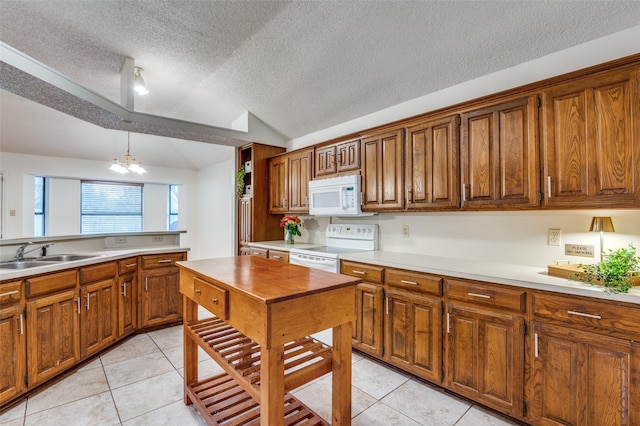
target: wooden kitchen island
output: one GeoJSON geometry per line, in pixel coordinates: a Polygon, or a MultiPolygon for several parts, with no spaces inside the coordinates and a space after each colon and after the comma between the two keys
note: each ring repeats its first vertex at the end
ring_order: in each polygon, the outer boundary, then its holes
{"type": "Polygon", "coordinates": [[[351,425],[351,344],[354,315],[355,286],[360,279],[251,256],[232,257],[180,262],[180,289],[184,297],[184,356],[185,404],[194,404],[209,424],[230,425],[260,424],[264,426],[327,424],[319,417],[287,392],[332,371],[332,425],[351,425]],[[198,346],[223,367],[225,373],[202,380],[198,379],[198,346]],[[333,328],[333,349],[309,337],[309,334],[333,328]],[[198,304],[216,316],[198,320],[198,304]]]}

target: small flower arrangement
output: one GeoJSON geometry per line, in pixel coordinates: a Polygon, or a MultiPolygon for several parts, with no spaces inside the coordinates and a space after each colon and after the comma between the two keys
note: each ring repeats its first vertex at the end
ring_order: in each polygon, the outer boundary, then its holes
{"type": "Polygon", "coordinates": [[[297,216],[284,216],[280,222],[280,227],[285,229],[285,244],[294,244],[293,236],[301,236],[301,233],[298,227],[300,226],[301,222],[300,218],[297,216]]]}

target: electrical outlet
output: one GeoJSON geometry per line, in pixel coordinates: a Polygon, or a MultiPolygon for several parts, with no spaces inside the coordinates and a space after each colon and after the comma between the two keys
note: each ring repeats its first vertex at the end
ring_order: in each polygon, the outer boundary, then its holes
{"type": "Polygon", "coordinates": [[[407,225],[403,225],[402,228],[402,234],[403,238],[408,238],[409,236],[409,226],[407,225]]]}
{"type": "Polygon", "coordinates": [[[115,237],[114,242],[116,244],[126,244],[127,242],[127,237],[115,237]]]}
{"type": "Polygon", "coordinates": [[[549,230],[548,228],[548,245],[551,246],[560,246],[561,244],[561,229],[554,229],[550,228],[549,230]]]}
{"type": "Polygon", "coordinates": [[[161,235],[157,235],[152,237],[152,242],[162,242],[163,240],[163,236],[161,235]]]}

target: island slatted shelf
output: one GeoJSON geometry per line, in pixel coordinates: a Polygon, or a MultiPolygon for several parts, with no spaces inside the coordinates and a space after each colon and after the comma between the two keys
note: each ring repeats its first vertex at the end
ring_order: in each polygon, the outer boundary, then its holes
{"type": "Polygon", "coordinates": [[[184,296],[185,403],[195,405],[210,425],[323,425],[328,424],[288,392],[329,372],[333,372],[332,395],[332,425],[349,425],[351,414],[351,322],[354,318],[355,278],[249,256],[179,262],[181,291],[184,296]],[[226,372],[204,380],[198,380],[197,347],[202,348],[226,372]],[[333,328],[333,348],[307,336],[328,328],[333,328]],[[197,319],[198,304],[214,314],[213,318],[197,319]]]}

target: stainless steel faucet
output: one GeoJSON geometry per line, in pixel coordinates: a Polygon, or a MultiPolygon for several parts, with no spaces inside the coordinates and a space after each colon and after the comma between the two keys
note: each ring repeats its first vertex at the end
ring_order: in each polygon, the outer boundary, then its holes
{"type": "Polygon", "coordinates": [[[55,243],[44,244],[40,246],[33,248],[29,250],[25,250],[28,246],[34,244],[31,242],[27,242],[18,248],[16,252],[15,259],[15,260],[22,261],[24,260],[24,255],[39,249],[42,250],[42,255],[44,256],[46,252],[46,248],[47,248],[54,244],[55,243]]]}

